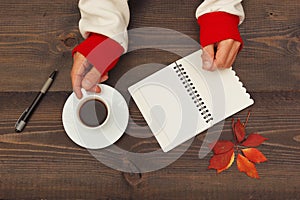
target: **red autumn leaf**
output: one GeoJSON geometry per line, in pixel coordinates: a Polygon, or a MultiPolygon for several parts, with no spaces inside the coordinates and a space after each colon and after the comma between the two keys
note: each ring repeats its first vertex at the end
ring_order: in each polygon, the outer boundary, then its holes
{"type": "Polygon", "coordinates": [[[240,154],[238,154],[237,159],[237,166],[239,170],[239,171],[244,172],[250,177],[258,179],[259,177],[259,176],[254,163],[250,162],[247,158],[240,154]]]}
{"type": "Polygon", "coordinates": [[[210,160],[210,166],[209,164],[208,169],[216,169],[218,173],[219,173],[224,170],[229,168],[231,165],[234,159],[234,153],[233,149],[230,150],[222,154],[213,155],[211,159],[210,160]]]}
{"type": "Polygon", "coordinates": [[[245,127],[241,122],[239,118],[236,123],[235,121],[234,128],[234,135],[235,135],[238,142],[241,142],[245,137],[245,127]]]}
{"type": "Polygon", "coordinates": [[[235,155],[233,151],[232,154],[232,155],[229,162],[227,166],[221,169],[217,170],[217,173],[220,173],[225,170],[229,168],[230,168],[234,161],[235,155]]]}
{"type": "Polygon", "coordinates": [[[221,141],[216,142],[212,149],[215,155],[216,154],[221,154],[226,152],[232,149],[233,149],[234,145],[231,141],[223,140],[219,140],[221,141]]]}
{"type": "Polygon", "coordinates": [[[238,118],[236,122],[232,118],[232,130],[234,137],[234,142],[229,141],[225,140],[218,141],[213,144],[209,146],[212,151],[213,149],[214,154],[211,158],[210,161],[209,169],[216,169],[217,173],[221,173],[223,171],[231,167],[234,161],[235,157],[235,150],[243,152],[237,155],[237,166],[239,171],[246,173],[249,177],[259,179],[259,176],[256,168],[255,163],[259,163],[267,161],[267,159],[264,154],[254,147],[258,146],[268,139],[259,134],[253,133],[246,137],[246,131],[245,129],[250,115],[249,111],[245,123],[242,123],[238,118]],[[245,150],[242,146],[247,147],[245,150]]]}
{"type": "Polygon", "coordinates": [[[247,138],[242,144],[243,146],[250,147],[256,147],[263,143],[263,142],[268,139],[264,137],[259,134],[255,133],[251,133],[253,134],[250,134],[247,138]]]}
{"type": "Polygon", "coordinates": [[[267,161],[267,159],[262,152],[261,153],[258,149],[254,148],[249,148],[245,149],[242,149],[243,154],[251,161],[255,163],[259,163],[267,161]]]}

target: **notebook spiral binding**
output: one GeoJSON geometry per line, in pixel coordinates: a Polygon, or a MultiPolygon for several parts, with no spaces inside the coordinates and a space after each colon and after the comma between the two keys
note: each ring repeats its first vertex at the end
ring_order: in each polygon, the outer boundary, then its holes
{"type": "Polygon", "coordinates": [[[202,116],[205,122],[207,123],[213,120],[213,118],[211,114],[207,108],[203,100],[191,81],[191,80],[184,69],[181,64],[177,64],[177,62],[175,62],[176,67],[175,65],[173,68],[182,82],[188,93],[192,98],[192,99],[198,110],[202,116]]]}

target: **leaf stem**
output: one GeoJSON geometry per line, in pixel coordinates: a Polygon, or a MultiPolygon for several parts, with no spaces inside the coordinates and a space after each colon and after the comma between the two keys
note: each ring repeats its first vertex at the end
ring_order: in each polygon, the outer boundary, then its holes
{"type": "Polygon", "coordinates": [[[233,117],[232,120],[232,132],[234,140],[234,144],[237,145],[237,139],[235,133],[234,126],[235,128],[235,122],[233,117]]]}
{"type": "Polygon", "coordinates": [[[248,111],[248,112],[244,125],[245,128],[247,124],[250,116],[251,111],[248,111]]]}

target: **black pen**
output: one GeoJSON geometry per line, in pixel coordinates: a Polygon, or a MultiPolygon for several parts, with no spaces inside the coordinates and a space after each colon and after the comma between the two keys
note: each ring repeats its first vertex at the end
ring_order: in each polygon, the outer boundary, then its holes
{"type": "Polygon", "coordinates": [[[42,88],[39,93],[33,101],[31,105],[23,112],[17,121],[15,125],[15,131],[17,132],[21,132],[24,128],[30,117],[38,105],[42,98],[48,90],[52,84],[56,76],[57,72],[57,70],[56,70],[52,72],[47,80],[44,84],[42,88]]]}

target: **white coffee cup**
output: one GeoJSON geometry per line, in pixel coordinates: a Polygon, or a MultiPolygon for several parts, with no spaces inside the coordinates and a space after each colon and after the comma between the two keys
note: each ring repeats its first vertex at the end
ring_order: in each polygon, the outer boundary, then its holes
{"type": "Polygon", "coordinates": [[[82,89],[83,97],[80,99],[77,98],[74,92],[70,95],[65,104],[63,110],[62,115],[63,125],[66,132],[69,137],[73,142],[82,147],[90,149],[99,149],[107,147],[111,145],[117,141],[125,132],[126,128],[128,124],[129,114],[127,103],[123,96],[115,89],[108,85],[102,84],[98,84],[101,88],[101,93],[86,92],[86,91],[82,89]],[[85,125],[80,118],[79,112],[82,105],[89,100],[94,100],[94,99],[102,101],[106,105],[107,111],[107,118],[103,120],[103,123],[93,127],[85,125]]]}
{"type": "Polygon", "coordinates": [[[78,99],[77,103],[75,104],[76,108],[76,118],[75,116],[76,121],[85,127],[89,129],[97,129],[102,127],[107,124],[110,118],[111,114],[111,110],[110,106],[108,102],[105,98],[101,97],[101,92],[100,94],[96,94],[91,92],[88,92],[83,89],[82,88],[82,93],[83,95],[81,99],[78,99]]]}

